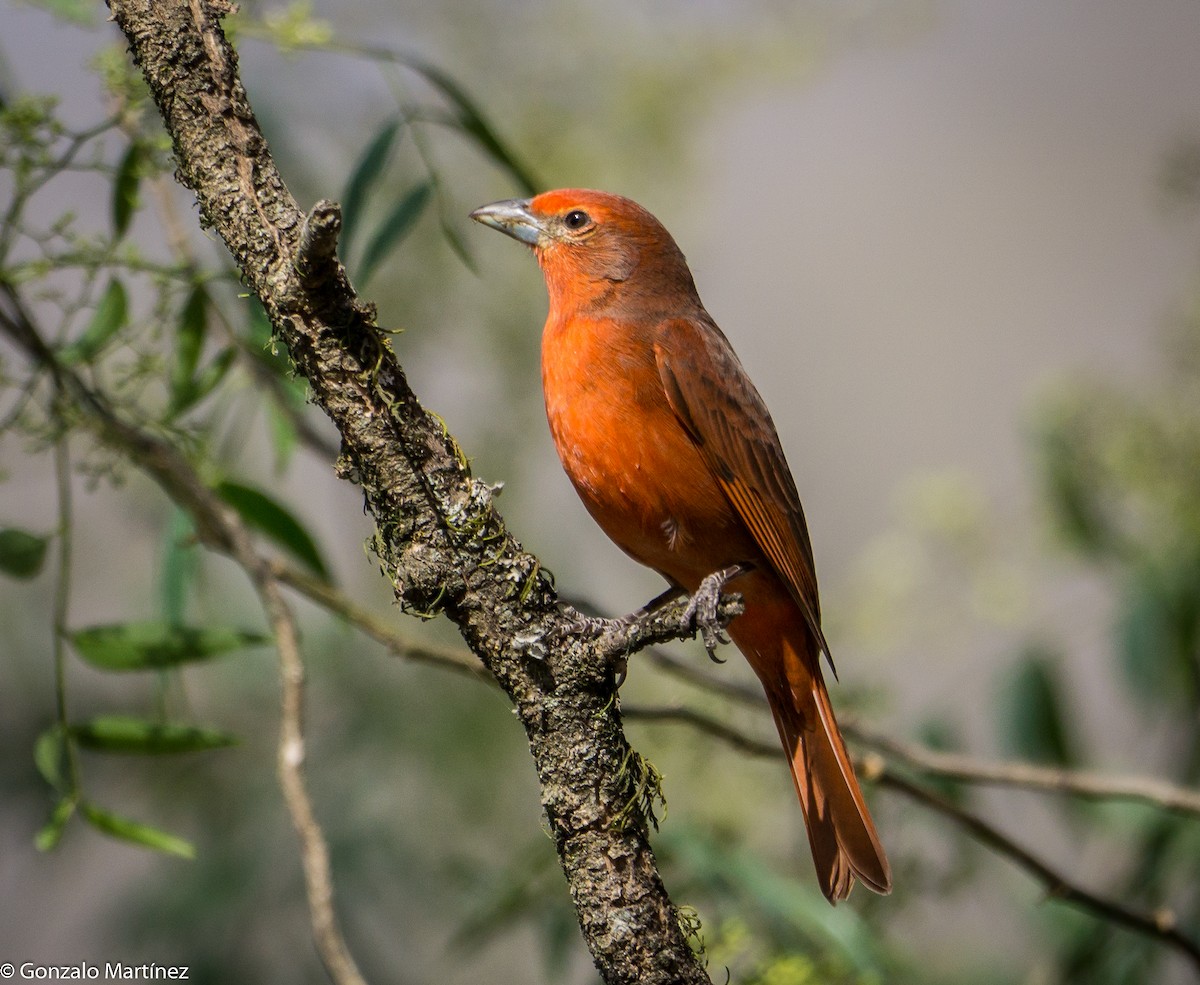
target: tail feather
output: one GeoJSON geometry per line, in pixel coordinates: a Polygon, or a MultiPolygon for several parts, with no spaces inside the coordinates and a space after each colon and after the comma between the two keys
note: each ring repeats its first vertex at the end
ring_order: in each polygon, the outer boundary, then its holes
{"type": "Polygon", "coordinates": [[[886,894],[891,890],[891,871],[836,722],[816,657],[806,652],[797,653],[786,636],[782,642],[784,679],[771,679],[760,673],[769,703],[789,764],[803,814],[818,878],[825,895],[832,903],[847,898],[856,878],[877,893],[886,894]]]}

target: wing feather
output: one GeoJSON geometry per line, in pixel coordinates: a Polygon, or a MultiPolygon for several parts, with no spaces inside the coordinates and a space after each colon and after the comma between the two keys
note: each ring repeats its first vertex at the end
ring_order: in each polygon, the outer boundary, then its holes
{"type": "Polygon", "coordinates": [[[655,345],[656,361],[671,409],[697,446],[728,499],[799,606],[810,629],[828,659],[830,652],[820,626],[820,610],[811,543],[796,487],[768,410],[724,335],[711,320],[675,319],[661,324],[655,345]]]}

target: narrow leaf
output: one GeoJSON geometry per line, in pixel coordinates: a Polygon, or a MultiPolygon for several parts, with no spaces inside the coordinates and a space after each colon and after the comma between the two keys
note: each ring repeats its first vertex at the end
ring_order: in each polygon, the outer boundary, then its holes
{"type": "Polygon", "coordinates": [[[114,278],[110,282],[94,311],[91,320],[79,339],[64,348],[60,354],[61,361],[69,365],[85,362],[97,354],[106,342],[114,336],[124,325],[127,319],[127,297],[125,289],[120,281],[114,278]]]}
{"type": "Polygon", "coordinates": [[[275,456],[274,466],[277,473],[284,472],[299,442],[299,436],[292,419],[276,401],[266,404],[266,414],[270,429],[271,438],[275,456]]]}
{"type": "Polygon", "coordinates": [[[170,381],[173,405],[177,402],[177,397],[190,386],[197,368],[207,332],[207,315],[209,300],[207,291],[203,285],[197,284],[189,294],[181,312],[177,330],[177,337],[170,381]]]}
{"type": "Polygon", "coordinates": [[[303,563],[324,580],[330,581],[329,571],[314,540],[303,525],[284,506],[261,491],[235,482],[227,481],[219,484],[215,490],[222,499],[235,509],[246,523],[303,563]]]}
{"type": "Polygon", "coordinates": [[[225,627],[189,627],[160,622],[135,622],[121,624],[97,626],[76,631],[68,636],[75,649],[84,660],[101,669],[118,671],[167,668],[181,663],[207,660],[232,651],[265,643],[268,639],[262,635],[225,627]]]}
{"type": "Polygon", "coordinates": [[[381,128],[365,149],[351,172],[342,200],[342,231],[343,255],[348,254],[354,236],[357,230],[369,192],[379,179],[385,169],[399,132],[400,120],[394,120],[381,128]]]}
{"type": "Polygon", "coordinates": [[[141,141],[135,140],[130,145],[119,166],[113,183],[111,207],[113,229],[115,238],[119,239],[124,236],[139,205],[138,193],[142,175],[143,162],[146,158],[146,147],[141,141]]]}
{"type": "Polygon", "coordinates": [[[263,306],[257,297],[252,295],[247,299],[246,316],[247,337],[254,345],[262,349],[269,349],[272,341],[273,329],[268,316],[263,306]]]}
{"type": "Polygon", "coordinates": [[[53,850],[60,841],[66,825],[74,815],[76,808],[76,802],[74,798],[64,797],[56,805],[47,824],[40,829],[35,836],[35,847],[40,851],[47,852],[53,850]]]}
{"type": "Polygon", "coordinates": [[[16,528],[7,528],[0,531],[0,572],[19,579],[28,579],[37,575],[43,566],[49,538],[38,536],[16,528]]]}
{"type": "Polygon", "coordinates": [[[220,351],[203,369],[194,379],[190,380],[172,396],[171,415],[176,416],[183,413],[199,403],[218,387],[234,363],[237,353],[236,349],[231,346],[220,351]]]}
{"type": "Polygon", "coordinates": [[[160,584],[160,594],[164,619],[169,625],[178,626],[184,624],[189,588],[195,577],[198,564],[195,527],[189,515],[182,510],[177,509],[172,512],[166,534],[163,550],[160,584]]]}
{"type": "Polygon", "coordinates": [[[470,252],[458,229],[443,217],[440,221],[440,228],[445,238],[453,251],[464,265],[473,273],[478,274],[479,270],[474,258],[470,252]]]}
{"type": "Polygon", "coordinates": [[[1053,654],[1039,647],[1031,647],[1023,657],[1006,691],[1007,714],[1005,724],[1007,745],[1014,754],[1033,761],[1065,766],[1073,765],[1077,759],[1065,712],[1062,684],[1054,668],[1053,654]]]}
{"type": "Polygon", "coordinates": [[[66,760],[66,750],[63,731],[59,725],[55,725],[39,735],[34,745],[33,754],[35,764],[40,774],[50,786],[62,793],[68,789],[66,760]]]}
{"type": "Polygon", "coordinates": [[[82,803],[81,814],[93,827],[113,837],[167,854],[191,860],[195,857],[195,849],[190,842],[156,828],[115,814],[88,803],[82,803]]]}
{"type": "Polygon", "coordinates": [[[451,77],[436,67],[416,59],[406,59],[406,64],[420,74],[444,95],[456,108],[460,128],[475,140],[484,152],[509,173],[527,195],[535,195],[540,185],[532,173],[500,139],[477,105],[451,77]]]}
{"type": "Polygon", "coordinates": [[[1156,709],[1193,707],[1197,698],[1196,656],[1200,649],[1200,558],[1184,556],[1140,564],[1128,574],[1123,588],[1116,634],[1123,671],[1133,693],[1156,709]]]}
{"type": "Polygon", "coordinates": [[[218,386],[232,365],[236,357],[236,350],[231,347],[222,350],[204,367],[194,381],[194,391],[196,401],[204,398],[218,386]]]}
{"type": "Polygon", "coordinates": [[[237,743],[236,737],[228,733],[210,729],[171,723],[160,723],[124,715],[107,715],[94,718],[86,722],[72,725],[69,730],[81,748],[103,752],[152,755],[185,753],[228,747],[237,743]]]}
{"type": "Polygon", "coordinates": [[[361,283],[366,284],[378,266],[410,230],[429,202],[432,191],[432,182],[427,180],[412,188],[383,219],[365,248],[358,271],[361,283]]]}

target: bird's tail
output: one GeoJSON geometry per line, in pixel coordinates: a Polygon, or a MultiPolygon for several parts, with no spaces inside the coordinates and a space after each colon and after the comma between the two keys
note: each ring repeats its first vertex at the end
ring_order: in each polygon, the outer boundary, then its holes
{"type": "Polygon", "coordinates": [[[820,655],[805,629],[800,628],[778,635],[773,642],[779,652],[766,660],[762,651],[748,656],[762,682],[789,764],[805,822],[818,878],[824,895],[833,903],[848,897],[856,877],[876,893],[887,894],[891,889],[891,870],[863,796],[837,724],[818,662],[820,655]]]}

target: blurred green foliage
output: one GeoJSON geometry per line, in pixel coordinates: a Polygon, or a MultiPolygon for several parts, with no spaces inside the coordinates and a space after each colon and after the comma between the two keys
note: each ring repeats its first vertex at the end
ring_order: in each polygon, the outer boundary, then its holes
{"type": "MultiPolygon", "coordinates": [[[[128,608],[82,626],[64,603],[52,646],[22,639],[11,671],[24,699],[5,711],[0,795],[28,847],[55,851],[34,874],[74,893],[73,824],[167,855],[120,881],[130,855],[113,854],[95,921],[115,955],[187,963],[200,983],[322,981],[309,947],[299,862],[272,778],[275,681],[242,595],[223,562],[201,557],[190,518],[159,505],[145,511],[160,543],[151,593],[116,592],[128,608]]],[[[197,473],[277,551],[336,585],[336,546],[310,528],[303,499],[283,491],[303,449],[328,473],[331,460],[258,304],[244,296],[228,262],[202,243],[164,244],[141,232],[192,221],[171,199],[169,146],[121,45],[111,46],[93,64],[110,113],[93,127],[71,128],[50,97],[6,93],[0,101],[0,289],[26,297],[60,363],[78,368],[129,420],[185,450],[197,473]],[[80,207],[45,208],[67,175],[91,179],[80,207]],[[102,201],[103,218],[80,210],[102,201]]],[[[312,785],[330,839],[340,910],[367,978],[394,981],[592,981],[550,841],[537,835],[537,790],[508,707],[487,687],[414,666],[393,666],[326,611],[303,617],[309,659],[312,785]]],[[[910,810],[893,829],[916,830],[896,853],[898,895],[831,909],[794,863],[799,832],[781,848],[750,822],[758,805],[776,802],[780,772],[666,728],[638,736],[688,811],[655,841],[670,885],[715,979],[771,985],[1037,981],[1118,985],[1152,981],[1167,965],[1163,947],[1051,902],[1033,908],[1026,886],[996,878],[997,866],[955,829],[910,810]],[[1031,912],[1028,949],[1003,962],[960,951],[952,940],[910,940],[909,913],[970,902],[984,888],[1031,912]],[[707,797],[717,774],[725,796],[707,797]]],[[[1099,380],[1062,384],[1037,407],[1031,439],[1040,499],[1052,524],[1052,554],[1105,583],[1116,602],[1110,653],[1146,729],[1168,747],[1164,768],[1183,784],[1200,783],[1200,308],[1176,330],[1165,370],[1136,389],[1099,380]]],[[[446,259],[472,264],[456,226],[455,167],[485,165],[517,193],[538,186],[525,155],[559,173],[598,150],[555,140],[567,98],[554,92],[518,128],[520,152],[492,120],[486,102],[455,76],[408,54],[346,44],[303,3],[234,24],[243,44],[260,37],[292,55],[322,48],[384,64],[399,79],[395,104],[344,164],[344,257],[361,288],[393,263],[400,271],[379,289],[409,292],[449,321],[434,269],[446,259]],[[457,150],[438,157],[442,129],[457,150]]],[[[863,607],[849,618],[867,640],[923,640],[964,616],[1016,629],[1015,659],[995,688],[999,745],[1015,755],[1065,767],[1090,763],[1093,729],[1071,691],[1072,646],[1027,625],[1033,594],[1014,548],[971,475],[947,471],[916,477],[901,493],[903,521],[869,551],[863,607]]],[[[1119,844],[1122,865],[1080,875],[1117,898],[1151,908],[1169,902],[1180,925],[1200,936],[1200,833],[1195,820],[1144,809],[1085,808],[1064,801],[1047,809],[1080,839],[1119,844]]],[[[695,44],[640,64],[588,99],[598,126],[649,133],[647,154],[669,159],[690,122],[697,89],[744,70],[746,48],[731,45],[714,22],[695,44]]],[[[4,363],[5,439],[59,454],[134,512],[149,494],[128,465],[89,445],[43,375],[4,363]]],[[[52,592],[68,584],[75,514],[61,502],[55,530],[0,529],[0,574],[52,592]]],[[[501,311],[491,362],[526,361],[531,343],[521,317],[501,311]]],[[[795,64],[797,54],[768,22],[757,42],[762,72],[795,64]]],[[[1175,195],[1193,194],[1195,158],[1182,149],[1169,168],[1175,195]]],[[[962,747],[958,728],[932,717],[920,738],[934,748],[962,747]]],[[[58,0],[43,5],[82,24],[95,20],[88,4],[58,0]]],[[[971,787],[943,780],[939,789],[963,807],[982,809],[971,787]]],[[[638,674],[642,696],[677,698],[675,683],[638,674]]],[[[79,837],[82,852],[124,850],[79,837]]],[[[519,412],[490,428],[520,431],[519,412]]]]}
{"type": "MultiPolygon", "coordinates": [[[[1169,740],[1164,766],[1173,779],[1191,787],[1200,782],[1200,311],[1193,311],[1168,334],[1166,366],[1140,386],[1078,381],[1042,401],[1034,437],[1046,506],[1061,543],[1108,581],[1116,598],[1116,619],[1111,633],[1113,656],[1129,695],[1139,704],[1147,729],[1169,740]]],[[[1171,899],[1176,921],[1194,935],[1200,930],[1200,839],[1194,819],[1145,812],[1122,823],[1129,850],[1126,867],[1114,880],[1114,896],[1152,906],[1171,899]]],[[[1141,941],[1132,941],[1080,921],[1063,921],[1056,934],[1061,982],[1125,985],[1153,980],[1162,970],[1162,953],[1141,941]]],[[[1057,728],[1052,717],[1038,735],[1053,748],[1057,728]]]]}

